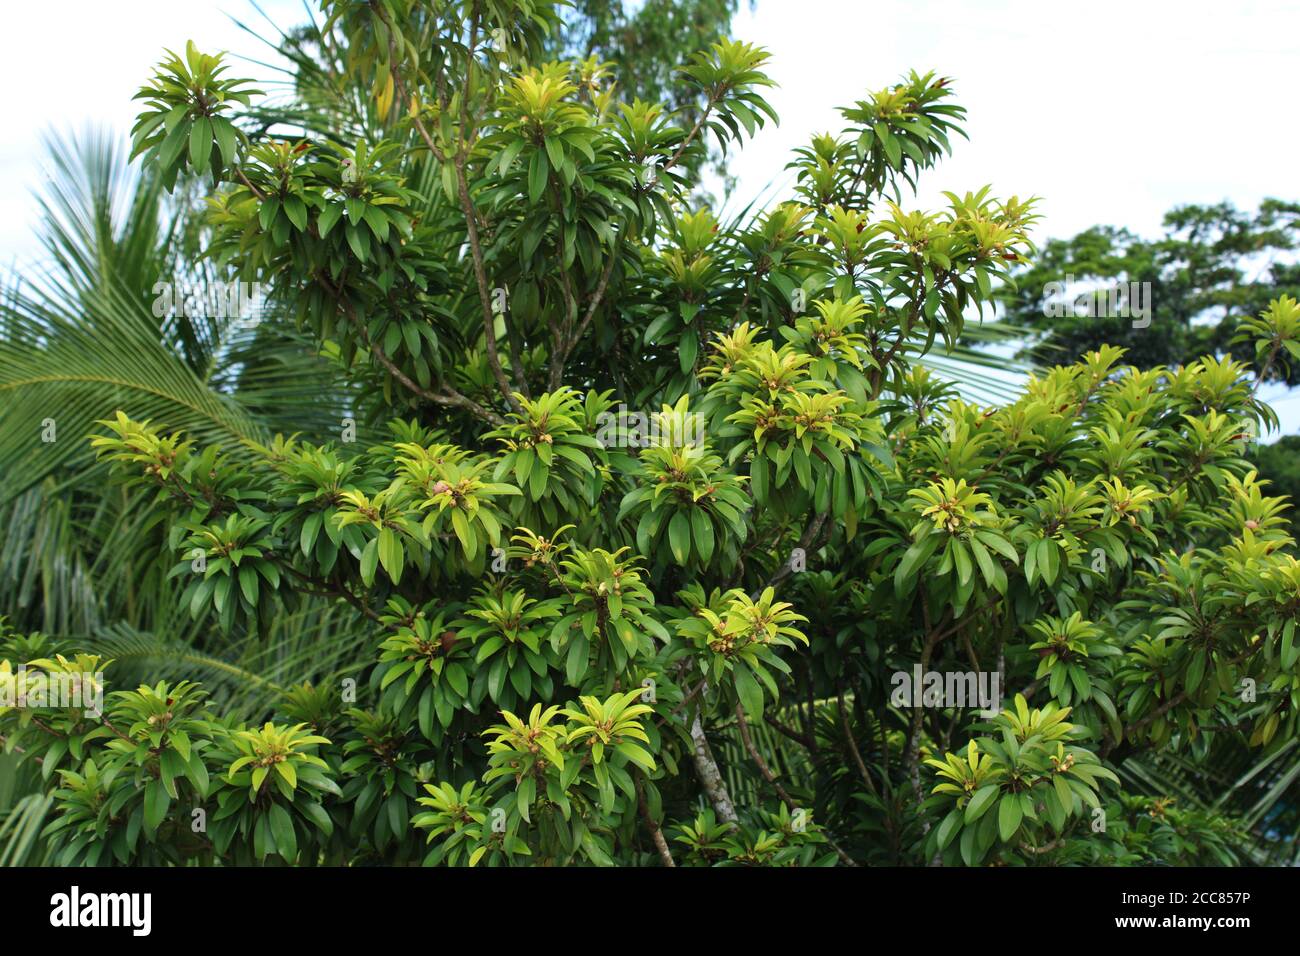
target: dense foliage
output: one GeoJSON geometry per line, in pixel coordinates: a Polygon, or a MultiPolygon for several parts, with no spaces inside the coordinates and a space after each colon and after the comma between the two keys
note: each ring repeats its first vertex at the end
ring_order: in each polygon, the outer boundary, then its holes
{"type": "Polygon", "coordinates": [[[326,30],[391,121],[381,135],[274,138],[243,119],[256,93],[195,47],[168,56],[144,90],[134,147],[168,190],[204,177],[212,186],[204,233],[213,268],[263,286],[352,385],[335,439],[200,440],[125,403],[103,412],[92,443],[124,494],[146,494],[168,573],[156,586],[202,630],[274,646],[281,621],[315,605],[343,615],[362,652],[252,716],[188,679],[115,687],[115,664],[63,637],[5,630],[2,651],[11,684],[70,674],[109,690],[103,707],[0,707],[5,750],[38,767],[54,815],[43,831],[56,863],[867,865],[1247,862],[1246,823],[1229,813],[1181,807],[1126,785],[1125,764],[1163,754],[1200,762],[1226,737],[1275,755],[1297,737],[1300,579],[1282,498],[1270,496],[1245,458],[1251,438],[1275,420],[1254,389],[1300,350],[1300,307],[1280,298],[1240,330],[1254,364],[1214,354],[1178,367],[1133,368],[1108,345],[1034,377],[1014,402],[977,407],[918,362],[940,342],[951,348],[1012,268],[1030,261],[1033,201],[954,192],[942,211],[914,211],[890,201],[946,153],[964,118],[946,79],[917,72],[840,110],[845,127],[796,151],[794,197],[733,223],[688,204],[709,142],[735,145],[771,119],[762,49],[721,40],[682,67],[682,111],[616,98],[592,64],[536,63],[557,13],[542,0],[325,0],[326,30]],[[951,696],[966,674],[999,690],[991,700],[951,696]]]}

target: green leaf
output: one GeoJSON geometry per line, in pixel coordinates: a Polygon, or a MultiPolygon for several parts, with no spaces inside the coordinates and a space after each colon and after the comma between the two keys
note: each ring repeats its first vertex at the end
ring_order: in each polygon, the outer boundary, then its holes
{"type": "Polygon", "coordinates": [[[739,662],[733,670],[733,677],[738,697],[748,718],[752,720],[761,720],[763,709],[763,695],[761,687],[747,666],[739,662]]]}
{"type": "Polygon", "coordinates": [[[543,140],[546,153],[550,164],[553,168],[560,169],[564,164],[564,156],[562,144],[558,138],[548,136],[544,136],[543,140]]]}
{"type": "Polygon", "coordinates": [[[1012,837],[1020,825],[1022,818],[1022,810],[1018,796],[1013,793],[1003,796],[999,804],[998,823],[1000,837],[1005,843],[1012,837]]]}
{"type": "Polygon", "coordinates": [[[536,204],[546,189],[549,173],[549,163],[545,153],[541,150],[535,150],[530,161],[528,180],[529,198],[530,204],[536,204]]]}
{"type": "Polygon", "coordinates": [[[531,776],[525,776],[519,782],[516,795],[517,810],[525,822],[530,822],[529,811],[536,794],[535,778],[531,776]]]}
{"type": "Polygon", "coordinates": [[[382,528],[378,537],[378,550],[380,563],[391,580],[396,584],[400,582],[404,564],[404,551],[402,543],[398,535],[389,528],[382,528]]]}
{"type": "Polygon", "coordinates": [[[1205,649],[1198,649],[1192,653],[1190,662],[1185,677],[1186,688],[1190,692],[1195,692],[1200,685],[1204,676],[1207,659],[1205,649]]]}
{"type": "Polygon", "coordinates": [[[448,683],[455,692],[463,698],[468,696],[469,688],[468,678],[463,666],[459,663],[454,661],[447,666],[444,673],[448,683]]]}
{"type": "Polygon", "coordinates": [[[307,214],[306,207],[302,200],[297,195],[290,195],[285,199],[283,207],[286,215],[297,230],[305,231],[307,224],[307,214]]]}
{"type": "Polygon", "coordinates": [[[285,781],[289,786],[291,790],[297,788],[297,774],[292,762],[288,760],[284,760],[274,765],[276,771],[285,781]]]}
{"type": "Polygon", "coordinates": [[[360,571],[363,582],[368,586],[373,584],[378,563],[378,539],[371,539],[363,550],[360,562],[360,571]]]}
{"type": "Polygon", "coordinates": [[[161,754],[159,760],[160,778],[166,791],[171,798],[175,799],[179,796],[175,783],[176,778],[186,776],[189,771],[185,761],[177,751],[169,748],[164,750],[161,754]]]}
{"type": "Polygon", "coordinates": [[[571,639],[566,657],[566,680],[570,686],[578,687],[588,668],[589,662],[590,643],[586,636],[579,633],[574,635],[571,639]]]}
{"type": "Polygon", "coordinates": [[[1000,793],[1000,787],[996,784],[989,784],[977,791],[972,797],[966,806],[964,814],[965,823],[969,824],[975,822],[989,809],[1000,793]]]}
{"type": "Polygon", "coordinates": [[[170,798],[160,780],[152,780],[145,784],[144,809],[144,820],[147,830],[151,832],[156,830],[165,817],[170,803],[170,798]]]}
{"type": "Polygon", "coordinates": [[[947,848],[962,826],[963,816],[961,810],[953,809],[939,825],[936,836],[938,842],[938,846],[941,851],[947,848]]]}
{"type": "Polygon", "coordinates": [[[327,236],[341,217],[343,212],[343,207],[337,203],[329,203],[320,212],[317,219],[317,230],[322,239],[327,236]]]}
{"type": "Polygon", "coordinates": [[[1059,569],[1060,552],[1055,542],[1050,539],[1045,539],[1039,543],[1039,564],[1042,577],[1046,584],[1051,585],[1056,579],[1059,569]]]}
{"type": "Polygon", "coordinates": [[[1281,647],[1281,663],[1285,669],[1291,670],[1300,654],[1300,644],[1295,643],[1296,622],[1295,618],[1289,618],[1284,626],[1281,647]]]}
{"type": "Polygon", "coordinates": [[[950,542],[959,583],[964,586],[971,580],[972,566],[970,558],[964,546],[960,541],[954,539],[950,542]]]}
{"type": "Polygon", "coordinates": [[[213,134],[221,155],[223,164],[230,166],[235,162],[237,132],[232,123],[221,117],[213,117],[211,121],[213,134]]]}
{"type": "Polygon", "coordinates": [[[298,803],[298,805],[302,812],[325,833],[327,837],[333,833],[333,822],[321,804],[316,802],[298,803]]]}
{"type": "Polygon", "coordinates": [[[652,756],[644,748],[637,744],[625,741],[616,745],[616,751],[620,753],[645,770],[651,772],[655,771],[655,763],[652,756]]]}
{"type": "Polygon", "coordinates": [[[675,559],[679,565],[686,565],[690,554],[690,529],[689,520],[683,512],[676,511],[669,524],[668,532],[670,548],[675,559]]]}
{"type": "Polygon", "coordinates": [[[204,115],[194,121],[189,138],[189,155],[190,161],[197,173],[202,174],[207,171],[213,143],[211,121],[204,115]]]}
{"type": "Polygon", "coordinates": [[[899,596],[909,593],[915,585],[919,568],[927,561],[936,549],[942,534],[930,533],[908,548],[894,574],[895,593],[899,596]]]}
{"type": "Polygon", "coordinates": [[[274,802],[268,812],[268,822],[278,851],[281,857],[291,863],[297,856],[297,841],[295,829],[289,812],[280,804],[274,802]]]}
{"type": "Polygon", "coordinates": [[[239,582],[242,593],[249,604],[255,607],[257,605],[259,589],[258,584],[258,575],[256,569],[251,565],[245,565],[239,569],[239,582]]]}
{"type": "Polygon", "coordinates": [[[188,121],[179,123],[169,132],[159,149],[159,164],[165,170],[172,166],[179,157],[187,144],[190,136],[191,125],[188,121]]]}
{"type": "Polygon", "coordinates": [[[699,343],[697,334],[693,329],[689,329],[683,333],[678,343],[679,357],[679,364],[683,374],[690,374],[694,367],[698,352],[699,343]]]}
{"type": "Polygon", "coordinates": [[[692,534],[696,548],[702,562],[707,562],[711,559],[714,548],[714,531],[712,521],[704,508],[697,507],[691,510],[691,520],[692,534]]]}
{"type": "Polygon", "coordinates": [[[995,585],[997,579],[997,571],[986,547],[977,538],[973,537],[969,539],[970,548],[975,557],[986,584],[991,587],[995,585]]]}
{"type": "Polygon", "coordinates": [[[300,536],[300,548],[305,557],[310,554],[322,525],[322,513],[314,512],[304,520],[300,536]]]}

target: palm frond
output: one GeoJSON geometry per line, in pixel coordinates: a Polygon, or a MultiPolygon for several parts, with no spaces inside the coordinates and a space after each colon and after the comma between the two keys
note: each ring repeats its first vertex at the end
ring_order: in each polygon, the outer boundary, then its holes
{"type": "MultiPolygon", "coordinates": [[[[0,812],[0,867],[8,867],[42,865],[45,861],[45,843],[38,838],[54,801],[53,793],[33,792],[19,798],[10,809],[0,812]]],[[[0,761],[7,759],[0,756],[0,761]]]]}
{"type": "Polygon", "coordinates": [[[113,661],[110,684],[120,690],[144,681],[191,679],[201,681],[223,712],[254,719],[274,712],[284,690],[295,683],[337,681],[364,668],[375,637],[364,628],[358,628],[350,611],[314,604],[301,612],[281,617],[268,634],[246,637],[226,648],[200,649],[201,634],[181,632],[170,635],[144,632],[120,623],[78,640],[78,645],[113,661]]]}
{"type": "Polygon", "coordinates": [[[189,432],[197,441],[233,447],[243,440],[264,438],[265,430],[230,397],[211,389],[200,373],[222,331],[218,323],[155,315],[152,289],[174,275],[165,254],[171,232],[158,224],[165,211],[157,187],[132,174],[111,139],[91,134],[66,144],[51,138],[49,148],[59,174],[45,199],[42,236],[53,265],[35,280],[10,278],[8,294],[0,298],[0,400],[7,408],[0,426],[0,501],[8,501],[49,475],[86,470],[92,460],[84,437],[117,409],[189,432]]]}

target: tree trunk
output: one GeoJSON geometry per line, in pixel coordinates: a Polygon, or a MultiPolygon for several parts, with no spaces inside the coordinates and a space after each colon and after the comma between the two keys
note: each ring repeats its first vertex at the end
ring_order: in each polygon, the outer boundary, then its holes
{"type": "Polygon", "coordinates": [[[706,793],[719,818],[727,823],[738,823],[738,818],[719,769],[705,735],[700,716],[696,713],[690,731],[694,745],[693,756],[697,774],[706,793]]]}

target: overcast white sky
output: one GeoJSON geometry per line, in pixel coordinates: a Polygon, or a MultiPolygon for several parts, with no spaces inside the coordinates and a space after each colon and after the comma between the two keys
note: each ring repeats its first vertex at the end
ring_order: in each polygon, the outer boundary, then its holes
{"type": "MultiPolygon", "coordinates": [[[[1039,236],[1068,235],[1101,221],[1154,234],[1164,212],[1176,203],[1230,201],[1251,208],[1266,196],[1300,197],[1300,127],[1293,104],[1300,50],[1300,4],[1292,0],[1179,1],[1098,0],[1085,4],[1013,0],[760,0],[753,12],[745,0],[732,32],[773,51],[769,71],[780,85],[769,97],[783,120],[735,156],[731,168],[740,178],[739,196],[746,198],[783,179],[790,149],[816,132],[840,128],[834,109],[914,68],[953,76],[958,99],[968,110],[969,142],[957,139],[954,155],[923,181],[922,204],[937,204],[938,190],[966,191],[992,182],[997,193],[1043,196],[1039,236]]],[[[36,209],[29,192],[41,182],[39,134],[45,129],[72,130],[90,123],[107,124],[126,137],[135,110],[131,98],[166,45],[179,49],[192,37],[202,46],[264,59],[268,49],[233,24],[234,15],[272,34],[249,0],[55,0],[44,3],[6,3],[0,47],[0,87],[5,97],[0,148],[0,267],[27,263],[37,251],[30,237],[36,209]]],[[[305,16],[299,0],[263,0],[262,5],[281,26],[300,22],[305,16]]],[[[1288,414],[1287,432],[1300,431],[1300,414],[1288,414]]],[[[1294,399],[1278,410],[1300,413],[1294,399]]]]}
{"type": "Polygon", "coordinates": [[[1293,103],[1300,57],[1300,2],[1172,0],[1091,0],[1087,4],[1026,0],[761,0],[752,14],[744,1],[733,32],[772,51],[770,72],[782,86],[770,98],[782,121],[779,130],[765,132],[732,163],[742,180],[760,186],[780,171],[789,150],[815,132],[840,129],[835,107],[850,104],[867,90],[885,86],[913,68],[955,78],[956,101],[967,108],[969,142],[956,138],[953,155],[922,181],[922,200],[930,206],[941,189],[963,192],[992,182],[995,193],[1042,196],[1040,234],[1069,235],[1100,222],[1127,226],[1145,234],[1157,231],[1163,213],[1177,203],[1230,201],[1250,207],[1266,196],[1296,197],[1300,130],[1293,103]]]}
{"type": "MultiPolygon", "coordinates": [[[[48,0],[36,3],[10,1],[3,4],[4,27],[0,31],[0,90],[4,98],[0,131],[0,267],[26,263],[40,251],[31,238],[38,210],[30,193],[42,183],[44,155],[39,138],[49,129],[65,134],[93,124],[118,131],[125,145],[139,104],[130,99],[150,76],[165,47],[183,53],[186,40],[193,39],[206,53],[221,49],[265,60],[272,50],[234,24],[235,16],[272,38],[276,35],[249,0],[48,0]]],[[[259,0],[259,5],[284,28],[306,21],[301,0],[259,0]]],[[[239,75],[271,77],[273,71],[252,67],[239,75]]]]}

